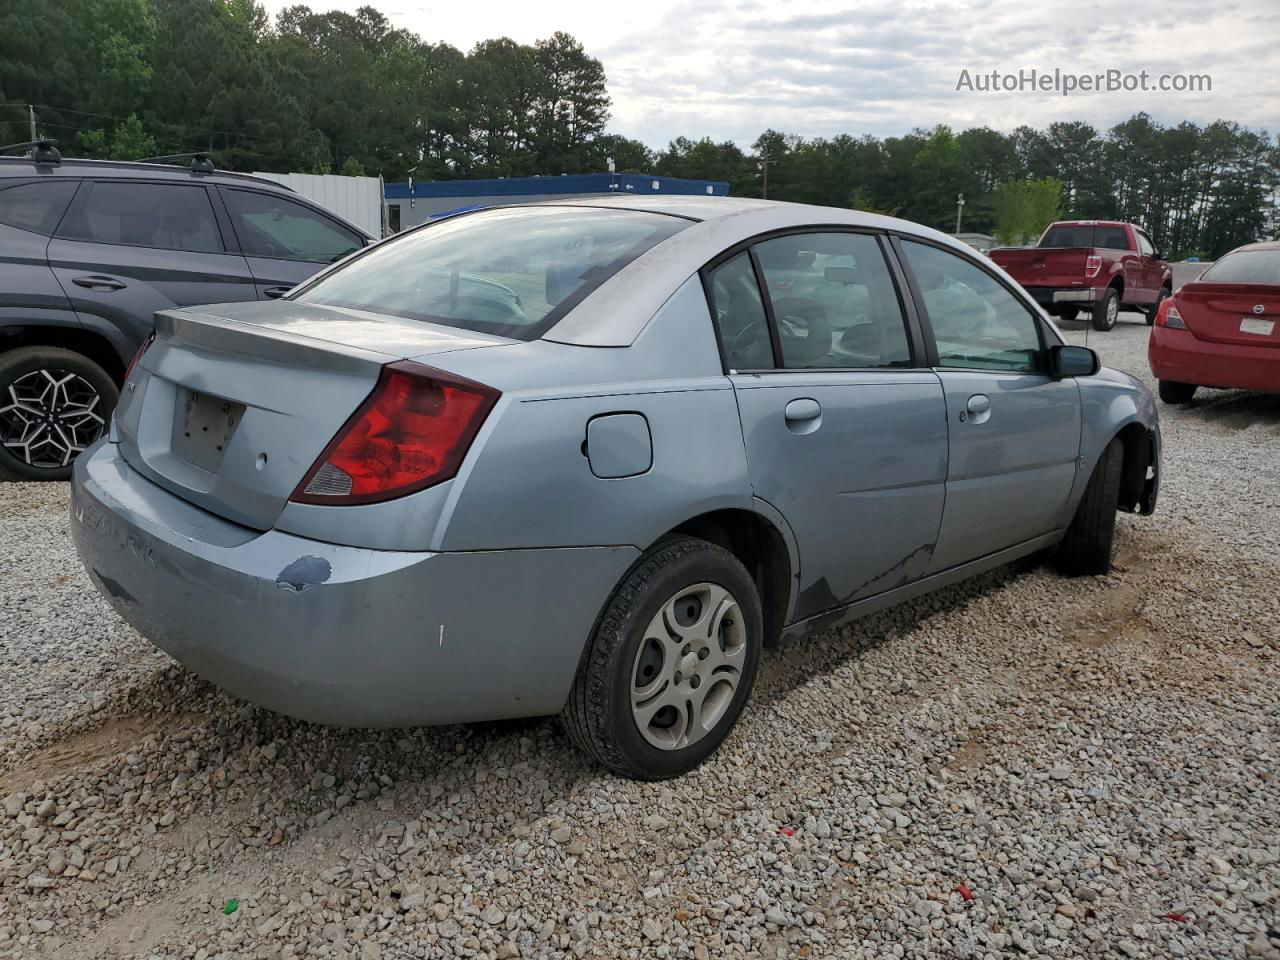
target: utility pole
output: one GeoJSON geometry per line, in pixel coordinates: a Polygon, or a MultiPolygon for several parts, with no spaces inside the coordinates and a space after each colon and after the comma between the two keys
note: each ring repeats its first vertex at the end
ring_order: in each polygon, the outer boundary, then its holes
{"type": "Polygon", "coordinates": [[[762,152],[759,161],[759,165],[762,171],[762,199],[767,199],[768,179],[768,169],[771,159],[767,152],[762,152]]]}
{"type": "Polygon", "coordinates": [[[30,127],[30,138],[33,142],[38,139],[37,134],[35,113],[34,112],[34,105],[28,104],[30,127]]]}
{"type": "Polygon", "coordinates": [[[961,227],[963,206],[965,205],[964,194],[959,192],[957,202],[957,209],[955,234],[959,235],[961,227]]]}

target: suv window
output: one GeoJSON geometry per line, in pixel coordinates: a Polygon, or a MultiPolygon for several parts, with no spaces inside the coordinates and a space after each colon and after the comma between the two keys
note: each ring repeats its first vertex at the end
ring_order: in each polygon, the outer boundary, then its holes
{"type": "Polygon", "coordinates": [[[960,256],[926,244],[904,240],[902,246],[921,291],[928,318],[935,337],[941,367],[1033,372],[1039,370],[1042,345],[1037,322],[1031,311],[992,275],[960,256]]]}
{"type": "Polygon", "coordinates": [[[137,181],[103,181],[90,184],[77,200],[58,231],[59,237],[103,243],[129,245],[201,253],[220,253],[223,248],[212,205],[204,186],[137,181]]]}
{"type": "Polygon", "coordinates": [[[243,253],[248,256],[322,263],[332,263],[364,245],[362,238],[302,204],[274,194],[240,189],[225,189],[224,194],[243,253]]]}
{"type": "Polygon", "coordinates": [[[61,180],[22,184],[0,188],[0,223],[48,236],[52,234],[75,192],[78,182],[69,180],[61,180]]]}
{"type": "Polygon", "coordinates": [[[709,276],[709,286],[715,320],[729,368],[735,370],[767,369],[775,366],[765,309],[749,254],[745,250],[714,269],[709,276]]]}
{"type": "Polygon", "coordinates": [[[876,237],[867,234],[836,232],[787,235],[762,242],[755,248],[772,306],[781,350],[781,366],[790,369],[819,368],[871,368],[911,366],[911,355],[904,317],[893,280],[876,237]]]}

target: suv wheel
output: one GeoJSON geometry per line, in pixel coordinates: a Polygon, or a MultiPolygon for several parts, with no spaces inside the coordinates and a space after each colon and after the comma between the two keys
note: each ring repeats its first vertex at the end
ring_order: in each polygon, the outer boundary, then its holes
{"type": "Polygon", "coordinates": [[[677,776],[697,766],[721,744],[736,721],[751,691],[761,655],[763,624],[759,598],[751,576],[736,557],[717,545],[698,539],[683,537],[663,542],[646,555],[626,575],[605,608],[586,651],[563,714],[564,727],[582,750],[619,775],[653,781],[677,776]]]}
{"type": "Polygon", "coordinates": [[[117,386],[103,369],[80,353],[56,347],[30,346],[0,354],[0,478],[12,480],[68,480],[74,458],[105,433],[119,396],[117,386]]]}

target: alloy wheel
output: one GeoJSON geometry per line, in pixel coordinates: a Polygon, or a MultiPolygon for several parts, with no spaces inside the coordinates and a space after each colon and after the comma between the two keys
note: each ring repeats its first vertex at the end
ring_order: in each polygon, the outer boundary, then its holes
{"type": "Polygon", "coordinates": [[[700,583],[681,590],[666,601],[648,625],[635,657],[631,678],[631,713],[641,735],[653,746],[663,750],[676,750],[693,745],[711,732],[730,705],[741,681],[747,646],[745,619],[733,594],[715,583],[700,583]]]}
{"type": "Polygon", "coordinates": [[[22,375],[9,384],[5,395],[0,397],[0,442],[9,453],[32,467],[53,469],[67,466],[73,459],[101,436],[106,426],[106,418],[101,414],[102,401],[98,392],[84,377],[66,370],[41,368],[22,375]]]}

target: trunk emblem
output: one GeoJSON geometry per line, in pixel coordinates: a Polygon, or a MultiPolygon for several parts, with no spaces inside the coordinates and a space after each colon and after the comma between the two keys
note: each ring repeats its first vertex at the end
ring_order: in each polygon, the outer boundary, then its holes
{"type": "Polygon", "coordinates": [[[1262,304],[1256,304],[1253,308],[1253,312],[1256,314],[1263,314],[1265,311],[1265,306],[1262,304]]]}

